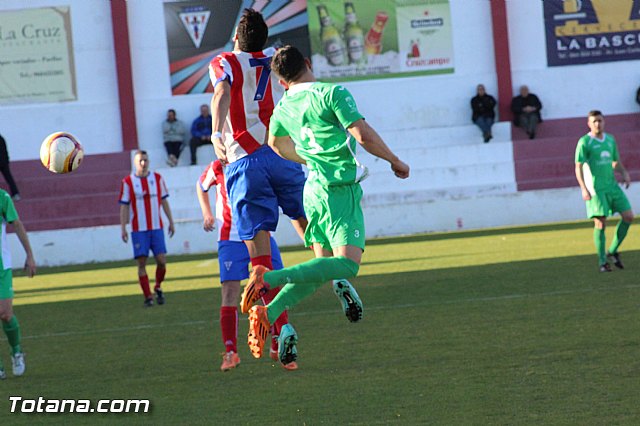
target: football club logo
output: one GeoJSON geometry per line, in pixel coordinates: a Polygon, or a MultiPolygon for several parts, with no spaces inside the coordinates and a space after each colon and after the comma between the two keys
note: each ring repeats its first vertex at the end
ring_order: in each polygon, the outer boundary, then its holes
{"type": "Polygon", "coordinates": [[[198,7],[196,8],[190,8],[179,14],[180,19],[196,48],[199,48],[202,42],[211,12],[203,7],[198,7]]]}

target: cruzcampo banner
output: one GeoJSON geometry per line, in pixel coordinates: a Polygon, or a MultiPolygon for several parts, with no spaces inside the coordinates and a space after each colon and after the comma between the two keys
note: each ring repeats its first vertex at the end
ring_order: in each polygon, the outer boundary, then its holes
{"type": "Polygon", "coordinates": [[[70,13],[69,6],[52,7],[5,11],[0,12],[0,104],[33,103],[71,101],[77,98],[70,13]]]}
{"type": "Polygon", "coordinates": [[[543,2],[547,45],[547,61],[549,66],[557,66],[640,59],[640,0],[546,0],[543,2]]]}
{"type": "Polygon", "coordinates": [[[319,79],[327,81],[343,81],[421,75],[439,73],[450,73],[454,71],[451,15],[449,0],[308,0],[309,28],[314,73],[319,79]]]}
{"type": "Polygon", "coordinates": [[[170,76],[173,95],[196,94],[212,92],[208,69],[209,62],[221,52],[233,50],[233,39],[236,27],[245,8],[252,8],[262,13],[269,28],[269,39],[267,45],[276,46],[287,44],[296,45],[305,55],[309,55],[309,46],[307,24],[307,0],[223,0],[177,1],[165,0],[164,7],[166,33],[170,66],[170,76]]]}

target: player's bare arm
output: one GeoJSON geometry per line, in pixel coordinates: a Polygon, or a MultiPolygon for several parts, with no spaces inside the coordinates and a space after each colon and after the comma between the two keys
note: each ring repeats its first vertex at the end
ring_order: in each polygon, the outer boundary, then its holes
{"type": "Polygon", "coordinates": [[[410,169],[408,165],[400,160],[389,148],[378,134],[364,119],[360,119],[349,126],[347,130],[361,145],[366,151],[375,156],[385,160],[391,164],[391,168],[395,175],[401,179],[405,179],[409,177],[410,169]]]}
{"type": "Polygon", "coordinates": [[[295,149],[295,145],[289,136],[274,136],[270,134],[268,141],[269,146],[279,155],[284,158],[291,161],[305,165],[306,165],[306,161],[301,157],[298,154],[295,149]]]}
{"type": "Polygon", "coordinates": [[[231,89],[230,84],[225,80],[216,84],[211,102],[212,126],[212,132],[211,140],[217,157],[223,164],[227,163],[226,149],[223,140],[221,136],[225,121],[230,107],[231,97],[230,93],[231,89]]]}
{"type": "Polygon", "coordinates": [[[583,163],[577,162],[575,165],[575,172],[576,178],[581,189],[582,196],[583,200],[587,201],[591,199],[591,195],[588,190],[584,180],[583,163]]]}
{"type": "Polygon", "coordinates": [[[162,200],[162,206],[163,210],[169,221],[168,235],[171,237],[174,235],[175,231],[174,222],[173,220],[171,211],[168,200],[165,198],[163,199],[162,200]]]}
{"type": "Polygon", "coordinates": [[[11,223],[14,227],[17,236],[22,246],[25,251],[26,257],[24,268],[27,274],[30,278],[34,276],[36,272],[36,265],[35,261],[28,236],[24,227],[22,223],[19,219],[17,219],[11,223]]]}
{"type": "Polygon", "coordinates": [[[120,215],[121,233],[121,237],[123,241],[123,242],[127,243],[128,241],[128,233],[126,227],[127,224],[129,219],[129,205],[125,204],[121,204],[120,207],[120,215]]]}
{"type": "Polygon", "coordinates": [[[196,183],[196,191],[197,195],[203,218],[203,229],[207,232],[212,232],[215,228],[215,220],[212,213],[210,202],[208,194],[203,191],[199,183],[196,183]]]}
{"type": "Polygon", "coordinates": [[[624,166],[621,161],[615,161],[611,163],[614,170],[622,175],[623,180],[625,187],[625,188],[629,188],[631,182],[629,174],[624,166]]]}

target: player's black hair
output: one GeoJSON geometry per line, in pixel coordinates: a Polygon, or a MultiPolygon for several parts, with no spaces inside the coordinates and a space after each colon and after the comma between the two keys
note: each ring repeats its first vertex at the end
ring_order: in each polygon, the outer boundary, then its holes
{"type": "Polygon", "coordinates": [[[272,71],[286,82],[293,82],[303,74],[306,70],[306,64],[304,56],[295,46],[288,45],[279,49],[272,58],[271,65],[272,71]]]}
{"type": "Polygon", "coordinates": [[[263,18],[262,14],[250,8],[245,8],[239,22],[237,29],[237,34],[238,46],[242,52],[254,52],[261,51],[265,47],[268,37],[268,28],[263,18]]]}
{"type": "Polygon", "coordinates": [[[603,116],[602,112],[599,110],[592,110],[588,112],[588,117],[603,116]]]}
{"type": "Polygon", "coordinates": [[[137,150],[134,155],[134,157],[140,155],[148,155],[147,152],[148,151],[142,150],[137,150]]]}
{"type": "Polygon", "coordinates": [[[170,109],[166,112],[170,113],[168,112],[176,114],[175,110],[174,109],[170,109]]]}

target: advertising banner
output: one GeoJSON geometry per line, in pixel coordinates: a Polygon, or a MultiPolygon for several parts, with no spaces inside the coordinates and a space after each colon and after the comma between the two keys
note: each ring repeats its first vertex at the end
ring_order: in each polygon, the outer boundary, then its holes
{"type": "Polygon", "coordinates": [[[69,6],[51,7],[0,12],[0,104],[30,103],[72,101],[77,99],[70,12],[69,6]]]}
{"type": "Polygon", "coordinates": [[[640,59],[640,0],[545,0],[543,3],[547,46],[547,61],[549,66],[558,66],[640,59]]]}
{"type": "Polygon", "coordinates": [[[309,28],[314,74],[320,79],[326,81],[343,81],[419,75],[438,73],[450,73],[454,72],[451,16],[449,0],[308,0],[309,28]]]}
{"type": "Polygon", "coordinates": [[[172,95],[199,94],[213,91],[208,74],[208,65],[213,58],[220,53],[233,50],[233,39],[236,27],[245,8],[252,8],[262,13],[269,28],[268,46],[291,44],[297,46],[305,55],[309,56],[309,41],[307,25],[307,0],[233,0],[169,1],[165,0],[164,9],[172,91],[172,95]]]}

